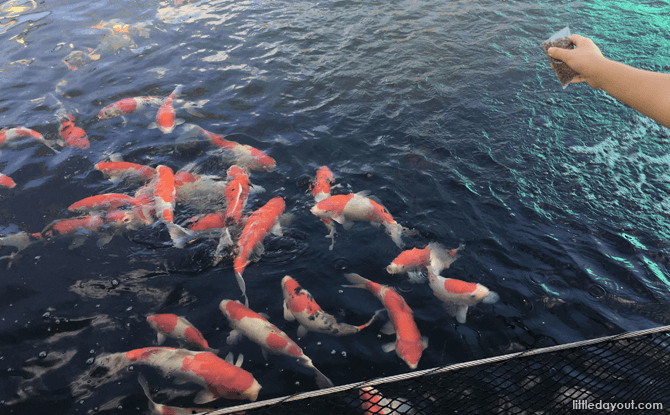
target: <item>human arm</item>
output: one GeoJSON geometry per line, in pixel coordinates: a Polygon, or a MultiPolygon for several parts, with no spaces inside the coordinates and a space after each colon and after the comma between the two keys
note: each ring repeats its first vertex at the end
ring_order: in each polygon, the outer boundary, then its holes
{"type": "Polygon", "coordinates": [[[628,65],[605,58],[592,40],[574,33],[571,37],[576,49],[549,48],[547,52],[550,57],[561,60],[580,74],[571,81],[574,82],[587,82],[591,87],[605,90],[609,94],[618,100],[665,126],[670,128],[670,74],[654,72],[635,68],[628,65]]]}

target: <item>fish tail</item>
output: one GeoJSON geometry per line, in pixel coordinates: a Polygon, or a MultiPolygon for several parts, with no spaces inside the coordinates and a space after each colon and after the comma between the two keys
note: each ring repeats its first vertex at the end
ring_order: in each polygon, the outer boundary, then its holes
{"type": "Polygon", "coordinates": [[[176,86],[176,87],[173,91],[169,96],[170,99],[174,99],[180,97],[182,92],[183,87],[184,86],[180,84],[176,86]]]}
{"type": "Polygon", "coordinates": [[[138,377],[138,381],[143,390],[144,394],[145,394],[149,401],[150,411],[152,413],[161,413],[161,412],[158,406],[153,400],[151,397],[150,392],[149,386],[145,376],[143,374],[139,374],[138,377]]]}
{"type": "Polygon", "coordinates": [[[353,285],[346,285],[346,287],[359,288],[367,289],[367,288],[366,284],[371,281],[355,273],[349,273],[344,275],[344,277],[353,285]]]}
{"type": "Polygon", "coordinates": [[[308,358],[304,359],[300,359],[299,362],[302,366],[311,370],[315,373],[316,377],[316,382],[317,386],[321,389],[332,387],[334,386],[333,382],[321,372],[314,366],[312,361],[308,358]]]}
{"type": "Polygon", "coordinates": [[[167,222],[166,224],[171,238],[175,247],[179,248],[183,248],[193,235],[193,232],[187,230],[178,225],[171,222],[167,222]]]}
{"type": "Polygon", "coordinates": [[[386,230],[389,235],[397,246],[402,249],[404,246],[404,242],[402,241],[403,229],[402,225],[395,223],[397,224],[386,224],[386,230]]]}
{"type": "Polygon", "coordinates": [[[247,308],[249,306],[247,294],[246,296],[246,289],[245,282],[243,278],[241,273],[237,272],[235,273],[238,284],[242,292],[245,301],[244,304],[247,308]]]}
{"type": "Polygon", "coordinates": [[[366,323],[360,326],[358,326],[358,329],[359,331],[367,327],[377,320],[378,316],[386,309],[379,309],[381,310],[377,310],[370,320],[366,323]]]}

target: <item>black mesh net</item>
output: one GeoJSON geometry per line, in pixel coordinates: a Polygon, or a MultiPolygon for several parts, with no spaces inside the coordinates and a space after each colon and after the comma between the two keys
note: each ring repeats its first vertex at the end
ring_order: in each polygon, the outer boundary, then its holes
{"type": "Polygon", "coordinates": [[[508,355],[486,360],[450,366],[352,385],[274,400],[272,404],[252,408],[259,403],[220,410],[216,414],[244,410],[244,414],[298,414],[302,415],[351,414],[559,414],[589,413],[642,414],[670,413],[670,326],[662,329],[612,337],[599,341],[591,341],[508,355]]]}

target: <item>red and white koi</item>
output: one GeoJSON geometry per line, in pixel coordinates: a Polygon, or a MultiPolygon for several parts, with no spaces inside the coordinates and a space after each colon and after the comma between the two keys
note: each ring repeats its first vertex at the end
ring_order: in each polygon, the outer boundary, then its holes
{"type": "Polygon", "coordinates": [[[148,383],[143,375],[139,374],[138,380],[145,394],[149,401],[149,409],[151,414],[158,415],[191,415],[213,411],[215,408],[184,408],[159,404],[154,401],[151,397],[148,383]]]}
{"type": "Polygon", "coordinates": [[[371,320],[364,324],[359,326],[355,326],[344,323],[337,323],[335,317],[323,311],[313,298],[311,294],[300,286],[296,280],[289,276],[285,276],[281,282],[284,300],[283,304],[284,318],[288,321],[298,320],[299,325],[297,334],[299,338],[306,336],[309,331],[328,334],[336,336],[345,336],[357,333],[368,326],[375,320],[376,314],[371,320]]]}
{"type": "Polygon", "coordinates": [[[68,146],[77,147],[83,149],[90,149],[90,143],[86,133],[83,129],[74,124],[75,118],[73,115],[68,113],[68,114],[57,115],[60,123],[60,128],[59,133],[63,140],[63,145],[68,146]]]}
{"type": "Polygon", "coordinates": [[[111,210],[116,209],[122,206],[137,206],[141,204],[133,197],[124,194],[114,193],[104,194],[91,196],[74,203],[68,207],[68,211],[88,211],[111,210]]]}
{"type": "Polygon", "coordinates": [[[422,272],[422,268],[428,268],[428,271],[438,275],[445,269],[449,268],[452,263],[458,258],[458,251],[465,245],[461,244],[457,249],[446,249],[438,243],[433,242],[421,249],[415,248],[401,252],[386,269],[389,274],[408,273],[409,277],[412,282],[425,282],[422,272]]]}
{"type": "Polygon", "coordinates": [[[227,208],[226,206],[225,218],[230,222],[237,224],[241,224],[241,219],[242,211],[246,206],[250,190],[249,178],[246,170],[238,166],[232,166],[228,169],[227,174],[229,179],[224,190],[227,208]]]}
{"type": "Polygon", "coordinates": [[[403,398],[390,399],[383,396],[377,389],[370,387],[364,387],[359,389],[359,399],[361,403],[361,407],[364,411],[364,415],[414,415],[422,413],[408,402],[410,401],[403,398]]]}
{"type": "Polygon", "coordinates": [[[244,280],[242,274],[249,263],[249,260],[253,252],[257,257],[261,256],[264,250],[262,242],[266,235],[270,232],[281,237],[281,228],[279,222],[279,217],[283,212],[285,208],[285,203],[282,197],[275,197],[269,201],[263,206],[251,214],[246,223],[238,240],[236,256],[234,260],[234,269],[238,284],[245,299],[245,305],[248,305],[244,280]]]}
{"type": "Polygon", "coordinates": [[[430,287],[433,291],[434,295],[446,304],[448,312],[461,324],[465,324],[468,307],[473,306],[479,303],[491,304],[499,301],[499,295],[481,284],[475,283],[471,283],[455,279],[448,278],[444,278],[430,271],[428,277],[430,287]]]}
{"type": "Polygon", "coordinates": [[[181,247],[186,237],[191,236],[191,233],[181,227],[173,222],[174,218],[174,209],[176,202],[176,189],[173,170],[167,166],[161,165],[155,168],[157,173],[153,187],[154,206],[157,216],[167,227],[173,242],[177,247],[181,247]]]}
{"type": "Polygon", "coordinates": [[[330,197],[331,185],[334,181],[333,175],[331,170],[326,166],[321,166],[317,172],[315,179],[311,186],[311,191],[314,198],[317,203],[324,199],[330,197]]]}
{"type": "Polygon", "coordinates": [[[414,320],[412,311],[402,297],[392,288],[369,280],[355,273],[345,274],[346,279],[353,284],[350,287],[366,289],[375,295],[382,303],[388,312],[390,318],[391,326],[386,327],[381,331],[385,334],[392,334],[394,331],[396,335],[396,342],[383,345],[382,348],[386,353],[395,350],[397,355],[408,364],[411,369],[416,369],[423,350],[428,346],[428,338],[422,337],[414,320]]]}
{"type": "Polygon", "coordinates": [[[261,387],[251,373],[222,359],[210,352],[201,352],[163,347],[148,347],[124,352],[105,355],[98,358],[95,364],[109,369],[108,375],[111,376],[128,366],[141,364],[153,367],[161,371],[164,376],[171,375],[181,380],[194,383],[205,388],[197,394],[194,400],[195,404],[204,404],[220,398],[256,400],[261,387]]]}
{"type": "Polygon", "coordinates": [[[104,218],[102,214],[90,214],[82,217],[56,220],[47,226],[41,233],[45,237],[51,237],[59,235],[65,235],[72,234],[79,231],[94,231],[100,229],[104,223],[104,218]]]}
{"type": "Polygon", "coordinates": [[[263,151],[251,146],[242,144],[232,141],[224,140],[224,136],[210,132],[194,124],[188,124],[183,127],[185,133],[179,138],[182,139],[197,136],[204,136],[208,138],[212,144],[220,148],[234,159],[234,163],[248,168],[252,170],[259,170],[270,171],[276,167],[276,162],[273,158],[269,156],[263,151]]]}
{"type": "Polygon", "coordinates": [[[321,388],[332,387],[333,383],[314,366],[311,359],[305,355],[300,347],[282,331],[259,314],[244,306],[238,301],[223,299],[219,307],[233,329],[227,340],[228,345],[236,343],[242,335],[260,346],[265,357],[267,357],[267,353],[282,354],[296,359],[302,366],[311,370],[315,373],[317,386],[321,388]]]}
{"type": "Polygon", "coordinates": [[[176,118],[176,114],[173,105],[173,100],[180,95],[184,85],[178,85],[172,93],[167,97],[162,105],[158,110],[155,123],[151,123],[147,128],[157,128],[165,134],[172,132],[176,126],[182,124],[185,120],[176,118]]]}
{"type": "Polygon", "coordinates": [[[3,144],[18,140],[20,140],[27,137],[31,137],[44,144],[51,148],[49,144],[39,132],[23,127],[17,127],[13,128],[5,129],[0,130],[0,148],[3,144]]]}
{"type": "Polygon", "coordinates": [[[153,96],[142,96],[138,97],[130,97],[119,100],[103,108],[99,113],[97,117],[100,119],[110,119],[118,116],[122,116],[133,113],[137,111],[146,109],[150,107],[160,107],[165,103],[165,98],[153,96]]]}
{"type": "Polygon", "coordinates": [[[134,163],[119,161],[115,161],[111,162],[100,162],[95,165],[95,169],[102,172],[106,176],[113,182],[118,182],[123,179],[138,180],[151,180],[156,174],[156,170],[150,167],[134,163]]]}
{"type": "Polygon", "coordinates": [[[16,184],[12,178],[8,176],[1,173],[0,174],[0,187],[11,188],[15,188],[16,184]]]}
{"type": "MultiPolygon", "coordinates": [[[[403,243],[401,238],[404,230],[402,226],[397,223],[384,206],[365,196],[365,192],[353,194],[330,196],[317,203],[310,211],[319,218],[327,218],[339,223],[346,229],[350,228],[354,221],[365,221],[369,222],[375,226],[383,225],[387,233],[398,247],[403,248],[403,243]]],[[[335,228],[333,222],[325,223],[330,230],[328,237],[334,240],[335,228]]]]}
{"type": "Polygon", "coordinates": [[[160,346],[167,337],[173,338],[179,341],[181,347],[186,347],[198,350],[216,352],[215,350],[210,348],[208,343],[201,332],[196,328],[187,320],[174,314],[155,314],[147,317],[147,321],[152,328],[157,331],[157,341],[160,346]]]}

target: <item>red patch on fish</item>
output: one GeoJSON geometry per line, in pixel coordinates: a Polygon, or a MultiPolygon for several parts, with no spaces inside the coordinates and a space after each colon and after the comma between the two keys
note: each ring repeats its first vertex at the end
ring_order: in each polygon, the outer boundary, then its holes
{"type": "Polygon", "coordinates": [[[177,350],[173,348],[155,347],[148,347],[146,348],[136,349],[125,353],[126,358],[130,361],[134,362],[148,360],[150,359],[152,355],[158,354],[166,350],[177,350]]]}
{"type": "Polygon", "coordinates": [[[401,266],[418,266],[425,267],[430,265],[430,248],[428,247],[422,248],[424,249],[414,248],[410,250],[405,250],[392,261],[392,263],[401,266]]]}
{"type": "Polygon", "coordinates": [[[55,230],[55,234],[70,234],[75,232],[79,229],[90,230],[95,230],[102,226],[104,222],[101,215],[88,215],[81,218],[66,219],[58,221],[52,225],[50,230],[45,234],[48,236],[53,236],[55,230]]]}
{"type": "Polygon", "coordinates": [[[470,283],[463,281],[455,279],[446,279],[444,283],[444,289],[448,292],[454,294],[470,294],[475,291],[477,287],[477,283],[470,283]]]}
{"type": "Polygon", "coordinates": [[[330,194],[330,183],[335,182],[331,171],[327,166],[322,166],[317,172],[314,182],[312,186],[312,192],[313,196],[317,196],[319,193],[330,194]]]}
{"type": "Polygon", "coordinates": [[[198,220],[194,223],[188,226],[188,229],[195,231],[200,231],[212,229],[216,229],[225,227],[225,215],[220,212],[209,214],[202,218],[198,220]]]}
{"type": "Polygon", "coordinates": [[[249,217],[238,241],[238,254],[234,261],[234,266],[235,272],[241,275],[248,263],[248,259],[256,245],[262,241],[269,231],[274,225],[277,219],[283,212],[285,207],[285,203],[282,197],[275,197],[262,207],[256,211],[249,217]]]}
{"type": "Polygon", "coordinates": [[[166,333],[172,333],[176,327],[179,317],[173,314],[161,314],[157,315],[149,316],[147,320],[156,324],[159,331],[166,333]]]}
{"type": "Polygon", "coordinates": [[[0,186],[8,188],[14,188],[16,184],[15,183],[12,178],[6,175],[0,173],[0,186]]]}
{"type": "Polygon", "coordinates": [[[148,179],[153,178],[156,172],[153,168],[134,163],[126,162],[100,162],[95,165],[95,169],[100,171],[104,174],[108,176],[130,175],[148,179]]]}
{"type": "Polygon", "coordinates": [[[207,349],[209,347],[208,343],[204,338],[201,332],[193,327],[187,327],[184,331],[184,338],[190,342],[199,346],[203,349],[207,349]]]}
{"type": "Polygon", "coordinates": [[[316,208],[325,211],[331,212],[334,216],[338,216],[342,214],[347,204],[355,195],[353,194],[349,194],[347,195],[341,195],[331,196],[317,203],[316,208]]]}
{"type": "Polygon", "coordinates": [[[226,305],[226,310],[231,319],[235,320],[240,321],[244,318],[259,318],[265,320],[258,314],[246,307],[240,303],[233,301],[229,301],[226,305]]]}
{"type": "Polygon", "coordinates": [[[71,146],[86,149],[90,149],[90,143],[85,131],[82,128],[75,126],[74,122],[75,118],[71,114],[67,114],[64,118],[61,118],[61,123],[60,134],[67,146],[71,146]]]}
{"type": "Polygon", "coordinates": [[[289,344],[288,341],[281,336],[275,333],[270,332],[266,337],[265,341],[268,347],[273,350],[281,350],[285,348],[289,344]]]}
{"type": "Polygon", "coordinates": [[[176,190],[174,178],[174,174],[171,168],[161,165],[156,168],[158,179],[153,190],[154,200],[163,220],[170,222],[173,222],[173,213],[176,190]]]}
{"type": "Polygon", "coordinates": [[[109,210],[128,205],[132,205],[136,206],[140,204],[135,198],[124,194],[111,193],[109,194],[96,195],[81,200],[69,206],[67,210],[74,211],[72,210],[91,209],[98,209],[109,210]]]}

